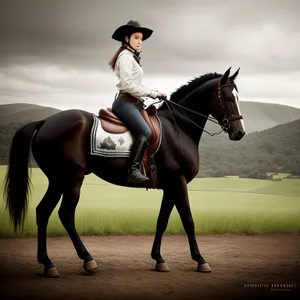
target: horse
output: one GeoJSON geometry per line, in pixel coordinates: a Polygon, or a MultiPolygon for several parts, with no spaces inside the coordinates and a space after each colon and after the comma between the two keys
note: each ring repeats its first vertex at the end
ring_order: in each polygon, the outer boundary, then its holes
{"type": "MultiPolygon", "coordinates": [[[[4,193],[11,220],[15,231],[23,228],[29,197],[30,176],[28,175],[30,151],[39,167],[47,177],[49,182],[47,190],[36,208],[37,240],[37,261],[44,266],[44,277],[59,277],[58,271],[48,256],[46,236],[48,219],[62,196],[62,201],[58,213],[59,217],[73,244],[78,256],[83,262],[83,268],[89,272],[94,272],[98,265],[86,248],[75,228],[75,212],[80,196],[80,191],[85,175],[93,173],[102,179],[110,183],[131,188],[127,182],[128,158],[91,156],[89,152],[90,134],[93,121],[93,114],[83,110],[72,109],[59,112],[43,120],[28,123],[16,131],[13,137],[9,155],[9,162],[4,184],[4,193]]],[[[169,267],[161,255],[161,241],[174,205],[178,212],[188,239],[192,259],[197,262],[197,271],[205,273],[211,272],[210,266],[200,253],[195,234],[195,226],[189,203],[187,184],[199,173],[199,159],[198,146],[207,120],[211,120],[220,125],[222,131],[226,133],[231,141],[240,141],[245,134],[243,118],[240,112],[238,102],[238,90],[235,82],[239,69],[230,77],[231,66],[224,74],[215,73],[207,73],[195,78],[172,93],[169,100],[165,99],[157,110],[157,115],[161,123],[162,135],[160,147],[155,155],[158,177],[157,188],[163,191],[162,201],[157,221],[155,235],[152,247],[151,256],[156,262],[155,271],[169,271],[169,267]]]]}

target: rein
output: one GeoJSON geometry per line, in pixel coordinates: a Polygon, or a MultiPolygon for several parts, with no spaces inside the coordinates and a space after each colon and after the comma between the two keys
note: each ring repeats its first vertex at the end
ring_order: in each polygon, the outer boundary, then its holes
{"type": "MultiPolygon", "coordinates": [[[[169,103],[182,109],[201,117],[203,117],[212,122],[221,126],[222,130],[219,132],[215,133],[211,133],[206,130],[200,126],[188,117],[183,111],[179,112],[177,109],[177,112],[181,113],[184,117],[186,119],[196,126],[197,127],[211,136],[220,135],[223,131],[227,132],[230,127],[230,122],[242,119],[243,117],[239,115],[240,116],[227,117],[226,114],[222,121],[223,124],[221,124],[214,118],[195,111],[165,98],[160,99],[165,102],[170,112],[171,111],[172,111],[174,107],[170,107],[169,103]]],[[[212,100],[214,100],[217,95],[218,100],[218,104],[220,105],[223,110],[225,110],[224,101],[221,94],[221,89],[225,87],[232,86],[232,84],[226,84],[228,85],[218,86],[218,87],[214,96],[212,100]]],[[[171,117],[173,118],[175,125],[176,123],[174,116],[171,117]]],[[[158,101],[152,104],[160,103],[162,101],[158,101]]],[[[186,95],[186,97],[184,99],[188,97],[186,95]]]]}
{"type": "MultiPolygon", "coordinates": [[[[213,118],[197,112],[190,109],[177,103],[167,99],[162,100],[165,101],[169,111],[172,111],[174,109],[167,103],[171,103],[173,105],[180,107],[180,108],[185,110],[196,115],[207,118],[207,120],[208,120],[216,124],[219,124],[218,121],[217,121],[213,118]]],[[[197,127],[211,136],[213,136],[218,135],[224,131],[224,127],[220,132],[216,133],[211,133],[206,130],[202,127],[200,126],[192,120],[183,112],[181,112],[184,118],[193,124],[197,127]]],[[[173,115],[174,122],[175,124],[176,122],[173,115]]],[[[180,113],[177,109],[176,111],[180,113]]],[[[158,102],[157,102],[155,103],[160,103],[158,102]]]]}

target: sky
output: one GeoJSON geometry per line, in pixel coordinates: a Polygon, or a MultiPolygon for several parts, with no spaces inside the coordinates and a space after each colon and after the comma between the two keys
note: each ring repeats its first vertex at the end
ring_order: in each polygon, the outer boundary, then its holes
{"type": "Polygon", "coordinates": [[[240,71],[236,80],[240,101],[255,101],[282,104],[300,108],[300,0],[184,0],[81,0],[0,0],[0,104],[15,103],[31,103],[63,109],[77,108],[97,113],[100,107],[111,106],[116,92],[117,79],[113,71],[108,67],[108,62],[121,44],[111,38],[115,29],[131,20],[137,20],[143,26],[150,28],[154,31],[151,37],[142,44],[142,62],[144,72],[144,83],[153,89],[165,92],[168,96],[178,88],[194,78],[210,72],[224,73],[231,66],[233,74],[240,66],[240,71]]]}

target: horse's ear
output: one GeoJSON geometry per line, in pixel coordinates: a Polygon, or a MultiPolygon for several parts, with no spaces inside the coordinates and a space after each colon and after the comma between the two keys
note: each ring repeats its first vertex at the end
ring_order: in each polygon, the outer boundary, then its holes
{"type": "Polygon", "coordinates": [[[239,72],[240,68],[238,68],[238,70],[229,78],[234,81],[237,76],[239,72]]]}
{"type": "Polygon", "coordinates": [[[226,82],[228,78],[230,73],[231,67],[223,74],[223,75],[220,81],[221,85],[224,85],[226,82]]]}

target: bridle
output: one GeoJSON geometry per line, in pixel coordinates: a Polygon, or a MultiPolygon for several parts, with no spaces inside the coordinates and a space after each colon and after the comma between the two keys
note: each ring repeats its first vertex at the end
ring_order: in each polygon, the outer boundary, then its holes
{"type": "MultiPolygon", "coordinates": [[[[196,115],[203,117],[212,122],[221,126],[222,130],[220,132],[216,133],[211,133],[206,130],[200,126],[192,120],[181,110],[181,114],[189,121],[195,125],[197,127],[211,136],[217,135],[223,132],[228,132],[229,129],[231,125],[231,122],[238,120],[243,119],[243,116],[241,115],[234,116],[228,117],[226,113],[226,109],[224,104],[226,100],[223,99],[222,94],[222,89],[226,87],[233,86],[235,85],[233,84],[226,84],[222,86],[220,86],[220,81],[216,90],[213,97],[212,101],[214,101],[217,96],[217,102],[219,106],[220,106],[224,113],[224,115],[220,122],[216,119],[190,109],[177,103],[167,99],[168,98],[162,98],[162,99],[166,104],[169,110],[172,111],[174,107],[170,107],[169,103],[180,108],[196,115]]],[[[176,125],[176,122],[173,115],[174,124],[175,123],[176,125]]],[[[161,102],[159,101],[152,104],[158,103],[161,102]]]]}
{"type": "MultiPolygon", "coordinates": [[[[224,103],[226,100],[223,99],[222,94],[222,89],[226,87],[230,87],[230,86],[234,87],[234,85],[233,83],[229,84],[226,84],[222,86],[221,87],[219,82],[218,87],[212,101],[214,101],[215,97],[217,97],[217,102],[218,104],[225,113],[226,109],[224,103]]],[[[220,124],[224,131],[227,132],[231,125],[230,124],[231,122],[243,119],[243,115],[239,115],[228,117],[226,112],[221,120],[221,123],[223,124],[220,124]]]]}

